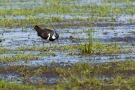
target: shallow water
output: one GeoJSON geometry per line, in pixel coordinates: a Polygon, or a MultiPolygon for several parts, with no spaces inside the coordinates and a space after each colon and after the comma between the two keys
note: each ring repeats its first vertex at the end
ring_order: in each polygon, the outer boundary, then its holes
{"type": "MultiPolygon", "coordinates": [[[[58,44],[58,42],[56,40],[53,44],[52,42],[52,45],[64,45],[70,44],[68,45],[75,44],[76,44],[76,42],[72,42],[69,38],[71,36],[75,37],[73,38],[78,38],[78,35],[82,44],[83,43],[84,43],[82,38],[85,38],[83,39],[88,40],[88,30],[92,28],[93,30],[94,28],[95,32],[93,32],[93,37],[95,42],[98,41],[100,41],[104,43],[111,43],[115,42],[120,43],[123,47],[124,45],[127,49],[131,49],[134,50],[135,48],[131,46],[131,43],[135,43],[134,38],[135,38],[134,33],[135,33],[134,30],[135,26],[134,25],[128,26],[124,25],[126,26],[118,26],[114,27],[114,30],[110,29],[110,27],[84,27],[86,26],[76,28],[72,27],[68,28],[56,28],[56,29],[60,35],[60,43],[58,44]],[[126,36],[130,36],[129,40],[125,40],[126,36]]],[[[95,64],[99,63],[103,63],[117,61],[134,60],[135,58],[135,54],[133,53],[120,54],[102,55],[92,55],[88,56],[74,55],[68,55],[69,51],[66,51],[62,52],[55,50],[57,51],[52,51],[57,55],[55,56],[39,56],[39,60],[21,61],[2,63],[0,63],[0,66],[9,66],[13,65],[18,66],[30,66],[34,67],[39,66],[44,66],[53,67],[53,66],[52,62],[59,63],[59,65],[63,66],[67,66],[72,65],[78,62],[85,62],[95,64]]],[[[4,32],[2,36],[3,40],[0,44],[0,46],[3,46],[7,48],[17,49],[17,48],[25,46],[28,47],[35,46],[37,47],[42,46],[42,41],[40,37],[38,37],[36,31],[32,30],[32,28],[27,28],[27,31],[22,31],[22,29],[21,28],[18,28],[14,29],[8,29],[12,31],[8,32],[4,32]]],[[[39,81],[43,81],[41,82],[47,85],[51,85],[55,84],[57,80],[59,80],[60,79],[56,76],[57,77],[42,78],[44,77],[33,77],[31,80],[31,77],[25,78],[25,81],[33,83],[37,83],[39,81]]],[[[1,75],[0,79],[4,79],[12,83],[24,83],[21,77],[15,74],[1,74],[1,75]]],[[[39,51],[29,51],[27,50],[23,53],[26,54],[33,53],[35,54],[41,52],[39,51]]],[[[11,56],[16,54],[9,53],[7,54],[2,54],[1,57],[2,55],[7,56],[11,56]]],[[[98,78],[103,80],[111,77],[105,77],[105,78],[101,76],[101,77],[98,78]]],[[[45,43],[46,47],[47,46],[51,45],[49,43],[45,43]]]]}
{"type": "Polygon", "coordinates": [[[26,0],[23,2],[16,0],[8,1],[10,0],[6,1],[8,0],[5,0],[2,2],[1,3],[0,9],[20,9],[24,8],[22,9],[29,8],[36,8],[40,6],[42,6],[42,0],[26,0]]]}
{"type": "MultiPolygon", "coordinates": [[[[56,44],[61,46],[63,45],[70,44],[74,44],[77,42],[73,42],[68,38],[71,36],[75,37],[73,38],[78,38],[79,35],[79,37],[83,44],[83,39],[80,38],[82,38],[84,38],[87,42],[88,38],[88,34],[87,36],[88,30],[88,29],[92,28],[96,31],[93,33],[93,37],[95,41],[101,41],[104,43],[118,42],[119,43],[122,45],[128,47],[126,48],[131,48],[131,42],[132,43],[134,43],[134,37],[135,39],[133,28],[134,30],[135,26],[131,25],[133,26],[118,26],[114,28],[114,30],[109,29],[109,27],[81,27],[86,29],[76,28],[63,28],[65,29],[56,28],[56,29],[60,34],[60,36],[59,45],[57,41],[56,41],[52,44],[56,45],[56,44]],[[125,40],[127,36],[128,38],[129,36],[129,40],[125,40]]],[[[32,31],[31,27],[30,29],[29,27],[28,31],[23,32],[22,33],[21,28],[16,28],[15,31],[5,32],[3,33],[3,37],[4,41],[1,42],[1,46],[3,46],[7,48],[11,48],[13,49],[25,46],[27,47],[34,46],[38,46],[36,47],[42,46],[42,41],[40,37],[38,37],[36,31],[32,31]]],[[[58,63],[62,62],[66,63],[67,62],[72,64],[78,62],[85,62],[85,58],[86,59],[92,60],[93,63],[101,63],[106,61],[107,59],[108,61],[108,56],[115,56],[113,55],[99,55],[84,56],[83,57],[74,55],[68,55],[66,54],[71,53],[67,51],[62,53],[59,51],[52,51],[57,54],[55,55],[57,56],[41,56],[39,60],[38,61],[34,60],[33,61],[29,61],[26,63],[22,62],[24,61],[14,62],[10,62],[15,64],[30,65],[46,65],[49,63],[54,62],[58,62],[58,63]],[[102,59],[97,60],[92,57],[99,57],[102,59]]],[[[117,56],[121,58],[117,58],[118,60],[121,59],[126,60],[128,55],[135,56],[131,53],[127,54],[118,54],[117,56]]],[[[30,52],[26,50],[25,52],[28,54],[29,53],[37,53],[39,52],[30,51],[30,52]]],[[[49,46],[51,44],[49,43],[45,43],[45,46],[49,46]]],[[[134,51],[134,47],[132,47],[132,48],[134,51]]],[[[8,56],[8,54],[5,55],[8,56]]],[[[9,55],[11,55],[10,53],[9,55]]],[[[115,58],[114,59],[115,61],[115,58]]]]}

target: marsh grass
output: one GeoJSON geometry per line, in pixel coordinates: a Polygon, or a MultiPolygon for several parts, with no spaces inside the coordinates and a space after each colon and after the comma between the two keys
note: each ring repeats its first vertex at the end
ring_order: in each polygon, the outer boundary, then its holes
{"type": "Polygon", "coordinates": [[[92,36],[92,31],[90,31],[89,37],[89,41],[84,40],[84,44],[79,43],[75,45],[66,45],[60,46],[56,45],[50,46],[34,47],[36,46],[28,47],[20,47],[16,49],[7,49],[3,47],[0,47],[1,52],[0,53],[3,54],[7,54],[11,53],[16,55],[11,56],[9,55],[1,56],[0,59],[1,62],[8,62],[23,60],[38,60],[39,58],[39,56],[55,56],[58,54],[55,52],[59,52],[61,53],[66,52],[70,52],[66,54],[69,55],[85,55],[102,54],[106,55],[109,54],[119,54],[132,53],[133,51],[133,50],[129,48],[125,48],[119,44],[117,43],[112,43],[104,44],[101,42],[94,42],[92,36]],[[34,54],[28,53],[30,54],[25,54],[23,53],[28,51],[36,51],[36,53],[34,54]]]}
{"type": "Polygon", "coordinates": [[[0,62],[9,62],[23,60],[27,60],[25,61],[30,60],[34,60],[34,59],[38,60],[38,57],[32,54],[18,54],[14,56],[1,56],[0,58],[0,62]]]}
{"type": "Polygon", "coordinates": [[[53,52],[41,52],[36,55],[38,56],[57,56],[57,54],[53,52]]]}
{"type": "Polygon", "coordinates": [[[116,89],[124,89],[126,90],[132,88],[132,89],[135,88],[134,86],[135,81],[134,72],[132,72],[135,68],[135,61],[131,61],[119,62],[116,61],[116,62],[100,64],[97,64],[93,65],[89,63],[77,63],[71,66],[65,67],[58,67],[60,66],[52,67],[41,66],[37,67],[19,67],[18,69],[18,66],[10,67],[0,67],[0,72],[5,71],[8,73],[18,73],[23,76],[23,78],[31,76],[32,77],[40,76],[40,75],[42,76],[50,73],[50,75],[58,75],[59,78],[64,80],[65,81],[58,80],[56,81],[56,85],[50,86],[44,85],[44,83],[40,82],[35,83],[37,84],[28,83],[24,85],[9,83],[3,80],[0,81],[0,88],[7,89],[11,88],[15,90],[19,88],[21,88],[18,90],[27,90],[27,88],[30,89],[30,88],[34,90],[42,90],[47,89],[51,90],[66,89],[70,89],[70,90],[74,88],[75,89],[96,89],[94,90],[100,89],[104,90],[109,88],[116,89]],[[109,77],[107,80],[106,77],[109,77]],[[103,79],[101,78],[99,77],[103,77],[103,79]]]}
{"type": "Polygon", "coordinates": [[[86,41],[85,40],[85,44],[81,44],[79,45],[80,49],[82,52],[82,54],[91,54],[89,55],[93,54],[93,41],[92,30],[89,30],[89,38],[88,42],[86,41]]]}
{"type": "Polygon", "coordinates": [[[133,52],[133,50],[129,48],[130,49],[127,49],[119,44],[120,43],[116,43],[102,44],[101,42],[97,42],[93,47],[94,47],[94,50],[95,54],[118,54],[131,53],[133,52]]]}
{"type": "Polygon", "coordinates": [[[30,47],[20,47],[15,50],[20,51],[26,51],[24,50],[31,51],[43,51],[56,50],[64,51],[65,50],[69,50],[73,49],[77,47],[76,45],[64,45],[60,46],[58,45],[55,45],[51,46],[44,46],[38,47],[34,46],[30,47]]]}
{"type": "Polygon", "coordinates": [[[65,51],[70,53],[67,55],[72,55],[76,52],[78,48],[77,49],[77,45],[62,45],[64,46],[52,45],[54,46],[49,46],[35,47],[37,46],[27,47],[28,46],[21,47],[14,49],[7,48],[3,47],[0,47],[0,52],[1,50],[0,54],[4,54],[6,55],[2,55],[0,58],[0,62],[10,62],[24,60],[24,61],[33,60],[38,60],[40,56],[55,56],[58,54],[56,53],[57,52],[58,52],[63,53],[65,51]],[[35,51],[34,55],[33,53],[30,53],[32,51],[35,51]],[[26,54],[23,54],[26,52],[28,51],[29,53],[26,54]],[[12,54],[14,55],[9,55],[12,54]],[[54,51],[55,51],[57,51],[55,52],[54,51]]]}
{"type": "Polygon", "coordinates": [[[82,55],[86,55],[99,54],[105,54],[103,55],[110,54],[117,54],[128,53],[132,53],[133,51],[133,50],[129,48],[130,49],[127,49],[122,46],[118,43],[107,43],[105,44],[99,41],[95,42],[93,40],[92,31],[94,30],[89,30],[89,40],[88,41],[84,40],[84,44],[79,43],[81,44],[79,44],[79,48],[82,54],[82,55]]]}
{"type": "Polygon", "coordinates": [[[120,3],[125,2],[130,3],[128,2],[133,2],[135,0],[103,0],[103,1],[111,3],[111,2],[120,3]]]}
{"type": "Polygon", "coordinates": [[[56,56],[58,51],[59,52],[62,54],[64,52],[66,52],[67,55],[87,55],[100,54],[104,54],[104,55],[108,54],[112,55],[110,54],[120,54],[131,53],[134,51],[129,48],[125,48],[119,44],[117,43],[112,43],[104,44],[101,42],[94,42],[93,39],[92,35],[92,31],[88,32],[90,33],[89,35],[89,39],[88,41],[84,40],[84,44],[78,42],[76,45],[67,45],[57,46],[59,45],[47,46],[38,47],[34,46],[28,47],[27,46],[21,47],[14,49],[9,49],[2,47],[0,47],[1,52],[0,53],[0,54],[6,54],[4,55],[0,57],[0,62],[8,62],[24,60],[38,60],[40,56],[56,56]],[[11,56],[13,55],[9,56],[11,55],[5,55],[11,53],[15,55],[11,56]],[[30,53],[32,51],[35,51],[35,53],[30,53]],[[29,53],[25,54],[24,53],[28,51],[29,53]]]}
{"type": "Polygon", "coordinates": [[[19,84],[11,84],[6,81],[2,80],[0,82],[0,89],[3,90],[7,90],[11,89],[16,90],[36,90],[36,88],[32,86],[19,84]]]}
{"type": "MultiPolygon", "coordinates": [[[[56,23],[68,21],[64,18],[66,17],[61,18],[61,15],[68,15],[74,17],[68,20],[70,21],[68,23],[72,22],[85,21],[86,24],[94,23],[96,22],[109,21],[115,22],[116,20],[115,16],[116,17],[119,13],[120,15],[127,14],[134,15],[135,13],[134,8],[133,8],[135,5],[131,3],[133,2],[132,1],[126,0],[122,0],[121,2],[127,1],[128,2],[132,2],[127,4],[126,3],[126,8],[118,5],[118,6],[100,5],[96,5],[92,3],[85,4],[79,5],[81,4],[76,4],[75,1],[67,1],[63,2],[62,0],[55,1],[51,1],[48,3],[46,3],[48,2],[43,0],[43,4],[39,6],[36,8],[21,8],[24,6],[20,6],[21,9],[1,9],[0,11],[0,15],[4,17],[0,19],[1,21],[0,26],[5,27],[13,27],[24,26],[28,26],[37,24],[44,25],[45,23],[49,23],[56,22],[56,23]],[[40,17],[37,15],[42,14],[44,14],[45,15],[44,17],[40,17]],[[50,17],[47,17],[46,15],[50,15],[51,14],[55,14],[50,17]],[[22,16],[26,17],[22,19],[20,18],[18,18],[22,16]],[[77,15],[81,16],[80,18],[76,17],[77,15]],[[86,14],[87,18],[85,17],[84,16],[83,18],[84,14],[86,14]],[[9,16],[11,16],[14,18],[9,18],[9,16]],[[89,9],[90,8],[92,9],[89,9]]],[[[7,6],[10,6],[10,1],[6,1],[5,3],[7,3],[7,6]]],[[[112,2],[114,1],[110,0],[110,2],[112,2]]],[[[25,0],[22,1],[26,2],[25,0]]],[[[113,2],[118,1],[116,0],[113,2]]],[[[4,3],[3,7],[5,5],[4,3]]],[[[82,22],[78,23],[81,24],[81,23],[82,22]]]]}
{"type": "Polygon", "coordinates": [[[0,54],[3,54],[7,52],[7,49],[3,47],[0,47],[0,54]]]}
{"type": "MultiPolygon", "coordinates": [[[[133,50],[129,48],[130,49],[127,49],[119,44],[120,43],[116,43],[104,44],[100,42],[97,42],[93,44],[92,51],[94,53],[89,53],[86,51],[84,55],[98,54],[105,54],[103,55],[111,54],[109,55],[114,54],[122,54],[135,52],[133,50]]],[[[87,44],[86,43],[85,48],[88,48],[90,46],[87,44]]]]}
{"type": "MultiPolygon", "coordinates": [[[[133,61],[129,61],[124,62],[117,62],[101,64],[95,64],[95,65],[87,63],[77,63],[71,66],[65,67],[60,66],[56,65],[56,67],[51,67],[43,66],[35,67],[19,66],[1,67],[0,65],[0,72],[2,73],[19,74],[24,79],[28,77],[36,77],[49,75],[45,72],[50,73],[50,78],[53,74],[57,74],[60,79],[60,80],[56,81],[56,85],[47,87],[43,82],[32,83],[26,82],[25,85],[21,84],[17,84],[9,83],[3,80],[0,81],[0,89],[5,90],[11,90],[9,89],[18,90],[73,90],[84,90],[82,89],[91,90],[91,89],[98,90],[106,90],[110,89],[115,90],[113,89],[130,90],[135,89],[135,76],[134,78],[135,62],[133,61]],[[103,80],[99,79],[100,76],[109,78],[110,79],[103,78],[103,80]],[[63,80],[65,81],[61,81],[61,77],[63,80]],[[110,77],[113,77],[113,79],[111,78],[110,77]]],[[[97,5],[91,4],[89,3],[85,5],[81,4],[82,5],[75,4],[76,1],[73,3],[68,0],[64,1],[58,0],[53,0],[49,3],[48,4],[46,0],[43,0],[43,6],[40,7],[35,9],[19,9],[0,10],[0,16],[4,16],[1,19],[0,26],[5,27],[15,27],[20,26],[22,27],[37,24],[44,25],[45,23],[49,24],[51,23],[62,22],[64,27],[68,27],[74,23],[71,22],[75,22],[82,21],[87,25],[92,22],[93,23],[105,21],[116,21],[116,19],[111,17],[120,14],[120,15],[124,14],[128,14],[127,13],[132,15],[135,13],[133,8],[135,5],[131,4],[128,4],[125,9],[125,7],[115,6],[101,5],[97,5]],[[66,23],[70,23],[68,25],[64,24],[65,20],[65,19],[60,16],[56,16],[61,14],[64,15],[70,14],[68,15],[74,16],[74,18],[68,21],[67,19],[66,23]],[[39,17],[38,18],[38,13],[44,13],[45,15],[52,14],[56,15],[49,18],[43,17],[39,17]],[[9,15],[16,17],[17,16],[24,16],[27,18],[23,19],[18,19],[5,17],[9,15]],[[88,17],[87,18],[81,17],[80,18],[76,17],[78,15],[83,16],[88,15],[88,17]],[[31,17],[29,16],[37,16],[37,17],[31,17]]],[[[50,50],[57,50],[61,52],[66,51],[70,51],[74,53],[75,51],[73,50],[79,50],[76,52],[81,52],[82,55],[103,54],[115,54],[128,53],[133,51],[129,49],[128,50],[124,48],[124,47],[117,43],[109,43],[105,44],[101,42],[94,42],[92,34],[92,30],[89,30],[89,39],[88,41],[84,40],[84,44],[79,43],[79,46],[75,45],[67,45],[59,46],[55,45],[50,47],[46,47],[46,46],[38,48],[34,46],[30,47],[21,47],[14,51],[37,51],[41,53],[35,54],[18,54],[14,56],[1,56],[0,58],[0,62],[9,62],[23,60],[25,61],[30,60],[38,60],[40,55],[41,56],[47,56],[49,55],[56,56],[56,54],[50,50]],[[49,50],[50,52],[48,53],[49,50]]],[[[11,53],[12,53],[12,51],[5,48],[4,47],[0,47],[0,54],[11,53]]],[[[7,2],[5,5],[10,6],[9,2],[11,1],[9,0],[1,0],[7,2]]],[[[114,0],[115,2],[120,1],[120,0],[114,0]]],[[[23,2],[27,0],[19,0],[23,2]]],[[[77,24],[82,26],[82,23],[77,24]]],[[[127,0],[121,0],[122,1],[124,2],[127,0]]],[[[112,0],[109,1],[113,2],[112,0]]],[[[0,5],[2,5],[1,2],[0,5]]],[[[72,55],[74,54],[69,54],[72,55]]]]}

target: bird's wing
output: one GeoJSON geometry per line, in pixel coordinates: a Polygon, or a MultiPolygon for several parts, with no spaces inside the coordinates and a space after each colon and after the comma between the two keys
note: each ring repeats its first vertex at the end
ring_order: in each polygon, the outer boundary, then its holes
{"type": "Polygon", "coordinates": [[[55,30],[51,28],[45,28],[42,30],[46,31],[50,31],[48,32],[52,31],[51,32],[55,30]]]}
{"type": "Polygon", "coordinates": [[[48,39],[48,33],[47,32],[43,32],[41,35],[41,37],[46,39],[47,37],[48,39]]]}

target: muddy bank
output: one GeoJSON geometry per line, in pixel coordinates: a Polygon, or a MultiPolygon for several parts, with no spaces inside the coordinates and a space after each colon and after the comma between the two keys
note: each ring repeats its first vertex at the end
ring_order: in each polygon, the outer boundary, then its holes
{"type": "MultiPolygon", "coordinates": [[[[0,67],[0,79],[5,79],[10,82],[17,82],[19,83],[36,85],[37,87],[41,85],[57,85],[58,83],[69,82],[74,77],[71,77],[72,74],[77,74],[81,79],[81,75],[83,71],[79,72],[76,72],[81,69],[85,71],[85,69],[86,65],[88,70],[89,69],[90,71],[86,73],[87,78],[95,78],[95,77],[100,80],[111,80],[117,78],[117,76],[122,76],[124,78],[128,78],[134,76],[135,72],[129,67],[133,67],[131,66],[129,66],[134,64],[134,61],[130,62],[131,61],[127,61],[125,62],[115,62],[111,63],[97,64],[93,65],[85,63],[72,65],[73,66],[66,66],[62,67],[57,64],[55,64],[55,67],[41,66],[36,67],[20,66],[14,66],[4,67],[0,67]],[[72,72],[70,76],[70,74],[69,72],[72,72]],[[82,68],[78,68],[78,66],[80,67],[82,68]],[[124,68],[123,66],[124,64],[124,68]]],[[[84,72],[83,74],[85,74],[84,72]]]]}

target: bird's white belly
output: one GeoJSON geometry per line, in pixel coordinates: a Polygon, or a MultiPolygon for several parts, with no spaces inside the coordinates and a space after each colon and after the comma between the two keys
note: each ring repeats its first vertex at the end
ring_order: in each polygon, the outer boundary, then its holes
{"type": "Polygon", "coordinates": [[[55,35],[53,33],[52,39],[56,39],[55,35]]]}
{"type": "Polygon", "coordinates": [[[53,33],[52,37],[50,35],[50,34],[49,32],[47,40],[49,41],[50,37],[52,38],[52,39],[56,39],[55,35],[53,33]]]}
{"type": "Polygon", "coordinates": [[[48,40],[49,42],[50,34],[49,32],[47,40],[48,40]]]}

